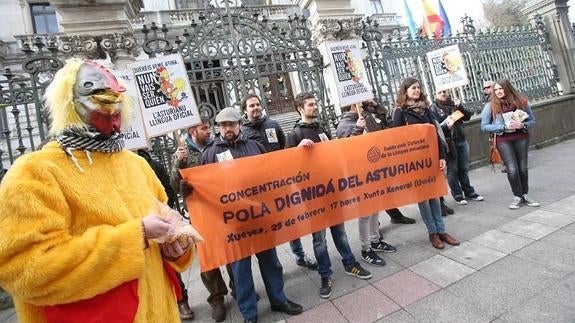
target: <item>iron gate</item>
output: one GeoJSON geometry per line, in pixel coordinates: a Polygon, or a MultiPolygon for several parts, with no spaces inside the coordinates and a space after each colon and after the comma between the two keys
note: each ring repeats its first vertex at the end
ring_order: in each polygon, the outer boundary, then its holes
{"type": "Polygon", "coordinates": [[[426,58],[426,53],[449,45],[457,44],[465,62],[465,67],[470,83],[456,90],[457,96],[464,99],[466,106],[479,113],[484,105],[483,90],[483,81],[509,78],[531,101],[559,95],[557,73],[551,51],[551,45],[541,18],[535,17],[534,25],[500,30],[488,30],[484,32],[477,32],[470,17],[463,17],[464,33],[453,36],[445,37],[438,40],[425,38],[413,40],[407,38],[389,39],[385,40],[375,21],[368,18],[364,24],[363,38],[367,54],[365,63],[371,83],[374,87],[374,96],[388,107],[393,107],[397,90],[401,81],[407,77],[414,77],[420,80],[425,93],[432,99],[435,92],[432,82],[430,67],[426,58]]]}

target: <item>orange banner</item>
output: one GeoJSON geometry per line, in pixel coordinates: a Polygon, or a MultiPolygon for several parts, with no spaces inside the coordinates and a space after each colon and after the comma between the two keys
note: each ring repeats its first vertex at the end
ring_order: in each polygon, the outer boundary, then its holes
{"type": "Polygon", "coordinates": [[[206,271],[345,221],[386,209],[419,202],[423,200],[444,195],[447,191],[444,177],[439,167],[436,130],[432,125],[411,125],[353,137],[318,143],[312,148],[298,147],[256,156],[181,170],[183,178],[193,186],[193,192],[187,200],[191,221],[206,240],[198,246],[201,269],[206,271]]]}

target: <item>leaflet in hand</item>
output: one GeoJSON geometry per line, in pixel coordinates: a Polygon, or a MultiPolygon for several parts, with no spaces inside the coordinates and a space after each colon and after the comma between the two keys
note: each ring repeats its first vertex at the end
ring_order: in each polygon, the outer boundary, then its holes
{"type": "Polygon", "coordinates": [[[502,115],[504,119],[505,123],[505,124],[509,128],[511,121],[522,122],[527,119],[528,119],[529,115],[524,111],[519,109],[516,109],[515,111],[503,113],[502,115]]]}
{"type": "Polygon", "coordinates": [[[457,110],[455,111],[445,119],[443,121],[441,124],[442,126],[444,125],[448,125],[446,126],[450,127],[457,121],[464,117],[464,114],[459,110],[457,110]]]}

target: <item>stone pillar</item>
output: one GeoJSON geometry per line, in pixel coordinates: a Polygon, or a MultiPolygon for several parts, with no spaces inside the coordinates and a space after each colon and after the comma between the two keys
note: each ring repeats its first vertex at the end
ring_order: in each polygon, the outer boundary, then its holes
{"type": "Polygon", "coordinates": [[[564,94],[575,94],[575,44],[569,22],[567,0],[532,0],[521,11],[530,18],[537,14],[541,16],[544,24],[548,33],[552,48],[553,57],[557,66],[558,75],[560,79],[559,83],[564,94]]]}
{"type": "Polygon", "coordinates": [[[63,32],[68,34],[83,35],[92,35],[131,32],[132,30],[131,20],[138,14],[143,6],[142,0],[54,0],[50,2],[59,16],[59,22],[63,32]]]}
{"type": "Polygon", "coordinates": [[[313,35],[312,38],[315,45],[320,51],[323,57],[324,63],[328,67],[324,69],[324,77],[330,102],[334,104],[337,114],[341,113],[335,78],[329,65],[331,60],[327,55],[326,42],[348,39],[361,39],[363,14],[355,14],[355,9],[351,0],[297,0],[297,4],[304,9],[308,9],[310,13],[309,22],[310,20],[313,35]]]}

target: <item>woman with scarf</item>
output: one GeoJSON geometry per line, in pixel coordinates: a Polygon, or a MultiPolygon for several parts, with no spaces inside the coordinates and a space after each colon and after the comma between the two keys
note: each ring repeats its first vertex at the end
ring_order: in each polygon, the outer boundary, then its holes
{"type": "MultiPolygon", "coordinates": [[[[429,109],[429,103],[420,86],[420,82],[414,78],[406,78],[401,84],[397,94],[396,107],[392,114],[392,125],[393,127],[415,124],[435,124],[431,111],[429,109]]],[[[444,242],[453,245],[459,245],[460,243],[457,239],[445,232],[445,225],[442,216],[441,207],[439,197],[419,202],[418,205],[422,219],[427,228],[432,246],[438,249],[444,249],[444,242]]],[[[439,136],[438,130],[439,164],[442,170],[446,167],[446,148],[439,136]]]]}
{"type": "Polygon", "coordinates": [[[515,210],[523,204],[533,207],[540,207],[539,203],[527,196],[528,190],[528,165],[529,129],[534,128],[536,123],[534,115],[527,99],[519,94],[507,78],[493,83],[493,93],[490,100],[485,106],[481,114],[481,130],[493,134],[498,149],[507,170],[507,175],[514,197],[508,208],[515,210]]]}

